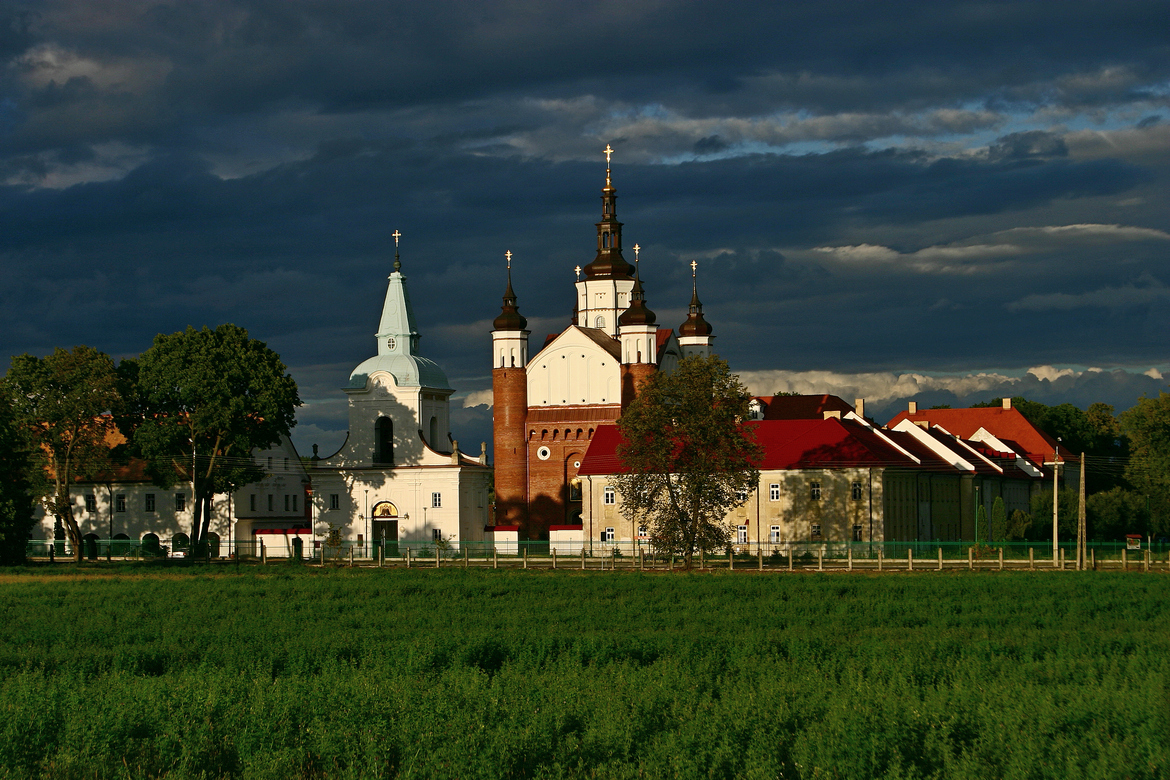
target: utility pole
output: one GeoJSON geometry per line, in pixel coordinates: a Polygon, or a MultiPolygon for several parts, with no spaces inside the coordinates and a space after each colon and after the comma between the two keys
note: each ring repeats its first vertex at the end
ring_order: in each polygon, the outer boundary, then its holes
{"type": "Polygon", "coordinates": [[[1053,565],[1055,569],[1059,564],[1058,535],[1058,497],[1059,455],[1059,444],[1062,438],[1058,437],[1055,452],[1053,466],[1053,565]]]}
{"type": "Polygon", "coordinates": [[[1086,491],[1085,478],[1086,472],[1085,455],[1082,451],[1080,465],[1078,533],[1077,550],[1077,570],[1082,572],[1085,568],[1085,554],[1087,529],[1086,518],[1086,491]]]}

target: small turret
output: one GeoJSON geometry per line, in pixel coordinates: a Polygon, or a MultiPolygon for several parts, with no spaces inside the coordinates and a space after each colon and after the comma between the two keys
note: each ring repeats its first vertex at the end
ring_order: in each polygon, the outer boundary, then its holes
{"type": "Polygon", "coordinates": [[[693,291],[687,319],[679,328],[679,343],[683,350],[684,356],[700,355],[709,356],[711,352],[713,327],[704,319],[702,305],[697,294],[697,263],[693,260],[691,264],[692,269],[693,291]]]}

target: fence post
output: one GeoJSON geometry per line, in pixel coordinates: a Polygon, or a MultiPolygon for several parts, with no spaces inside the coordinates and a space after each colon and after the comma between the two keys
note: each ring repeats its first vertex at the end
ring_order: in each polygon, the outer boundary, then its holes
{"type": "Polygon", "coordinates": [[[880,573],[883,569],[884,551],[884,546],[879,546],[878,551],[878,558],[877,569],[880,573]]]}
{"type": "Polygon", "coordinates": [[[523,569],[528,569],[528,547],[526,544],[523,549],[523,569]]]}
{"type": "Polygon", "coordinates": [[[761,547],[757,541],[758,570],[759,571],[763,571],[763,560],[762,545],[761,547]]]}
{"type": "Polygon", "coordinates": [[[999,565],[998,567],[1001,572],[1004,566],[1004,551],[1002,545],[999,549],[999,562],[998,560],[999,565]]]}
{"type": "Polygon", "coordinates": [[[1092,570],[1096,571],[1095,552],[1095,548],[1090,550],[1090,558],[1091,562],[1092,570]]]}
{"type": "Polygon", "coordinates": [[[794,551],[791,544],[788,551],[788,570],[789,572],[793,571],[793,563],[794,551]]]}
{"type": "Polygon", "coordinates": [[[673,572],[674,568],[674,560],[675,556],[673,552],[673,550],[671,553],[669,567],[669,571],[673,572]]]}
{"type": "Polygon", "coordinates": [[[266,546],[261,538],[260,544],[261,550],[261,561],[262,565],[266,565],[266,546]]]}
{"type": "Polygon", "coordinates": [[[411,568],[411,559],[410,548],[406,546],[405,551],[405,558],[406,568],[409,569],[411,568]]]}
{"type": "Polygon", "coordinates": [[[435,568],[440,568],[440,549],[438,545],[436,545],[435,552],[435,568]]]}
{"type": "Polygon", "coordinates": [[[555,547],[551,547],[552,566],[552,570],[556,571],[556,555],[557,551],[555,547]]]}
{"type": "Polygon", "coordinates": [[[975,548],[968,546],[968,565],[969,571],[973,571],[973,563],[974,559],[973,554],[973,549],[975,548]]]}
{"type": "Polygon", "coordinates": [[[1127,549],[1124,546],[1122,549],[1122,565],[1123,571],[1128,571],[1127,549]]]}
{"type": "Polygon", "coordinates": [[[585,549],[584,543],[582,543],[581,552],[581,569],[583,572],[586,568],[586,564],[585,549]]]}
{"type": "Polygon", "coordinates": [[[349,566],[352,568],[354,565],[354,551],[352,545],[349,549],[349,566]]]}
{"type": "Polygon", "coordinates": [[[1148,572],[1150,567],[1150,552],[1147,548],[1144,552],[1144,556],[1143,567],[1144,571],[1148,572]]]}
{"type": "MultiPolygon", "coordinates": [[[[323,541],[320,548],[320,559],[322,568],[325,564],[325,545],[323,541]]],[[[237,561],[239,556],[238,549],[237,550],[237,561]]]]}
{"type": "Polygon", "coordinates": [[[847,557],[848,559],[847,568],[848,572],[853,570],[853,561],[852,546],[848,547],[848,553],[847,557]]]}
{"type": "Polygon", "coordinates": [[[498,550],[493,544],[493,554],[492,558],[493,564],[492,562],[493,569],[498,569],[498,550]]]}
{"type": "Polygon", "coordinates": [[[734,570],[734,549],[729,548],[729,570],[734,570]]]}
{"type": "Polygon", "coordinates": [[[1063,548],[1060,548],[1059,553],[1060,569],[1063,570],[1065,569],[1065,556],[1063,548]]]}
{"type": "Polygon", "coordinates": [[[703,570],[705,567],[705,550],[700,548],[700,570],[703,570]]]}
{"type": "Polygon", "coordinates": [[[639,562],[639,570],[644,572],[645,566],[645,549],[641,547],[638,548],[639,562]]]}
{"type": "Polygon", "coordinates": [[[941,546],[938,549],[938,571],[943,571],[943,554],[941,546]]]}
{"type": "Polygon", "coordinates": [[[913,571],[913,548],[908,548],[908,571],[913,571]]]}
{"type": "Polygon", "coordinates": [[[1029,550],[1029,570],[1034,572],[1034,548],[1030,547],[1029,550]]]}
{"type": "Polygon", "coordinates": [[[818,571],[823,571],[823,554],[824,550],[823,546],[818,546],[818,571]]]}
{"type": "Polygon", "coordinates": [[[464,554],[463,566],[466,570],[469,565],[469,551],[465,545],[463,550],[464,554]]]}

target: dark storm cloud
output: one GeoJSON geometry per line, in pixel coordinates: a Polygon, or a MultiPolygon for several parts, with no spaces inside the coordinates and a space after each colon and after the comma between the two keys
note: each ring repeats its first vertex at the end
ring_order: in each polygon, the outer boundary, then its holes
{"type": "MultiPolygon", "coordinates": [[[[344,400],[335,389],[371,350],[396,228],[427,355],[440,361],[461,393],[488,387],[484,350],[503,287],[503,250],[514,251],[520,304],[538,339],[568,322],[574,266],[592,259],[603,172],[600,148],[611,142],[626,246],[640,242],[649,303],[666,327],[683,321],[694,260],[719,351],[741,370],[849,371],[942,370],[1048,365],[1165,365],[1164,333],[1170,325],[1167,192],[1170,55],[1162,3],[985,3],[737,4],[649,0],[491,3],[184,2],[48,0],[0,12],[0,289],[0,348],[11,354],[85,342],[119,355],[137,354],[159,332],[232,320],[279,350],[302,386],[304,430],[326,437],[344,427],[344,400]]],[[[473,404],[453,417],[478,444],[491,413],[473,404]]],[[[1111,390],[1117,398],[1153,378],[1141,377],[1111,390]]]]}

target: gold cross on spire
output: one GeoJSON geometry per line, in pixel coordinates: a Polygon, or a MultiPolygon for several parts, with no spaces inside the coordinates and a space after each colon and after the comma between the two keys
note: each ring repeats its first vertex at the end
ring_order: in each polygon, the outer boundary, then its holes
{"type": "Polygon", "coordinates": [[[399,240],[402,234],[396,229],[392,236],[394,238],[397,250],[399,244],[399,240]]]}
{"type": "Polygon", "coordinates": [[[692,269],[692,276],[695,277],[696,275],[697,263],[694,259],[690,264],[692,269]]]}
{"type": "Polygon", "coordinates": [[[402,234],[396,229],[392,236],[395,240],[395,259],[393,268],[395,272],[399,272],[401,268],[401,264],[399,256],[399,240],[402,234]]]}
{"type": "Polygon", "coordinates": [[[607,187],[611,186],[610,164],[611,156],[614,151],[608,143],[604,151],[606,158],[607,167],[606,176],[606,185],[607,187]]]}
{"type": "Polygon", "coordinates": [[[510,269],[510,264],[512,253],[509,249],[505,253],[507,264],[508,271],[510,269]]]}
{"type": "Polygon", "coordinates": [[[640,247],[637,243],[632,247],[635,253],[635,262],[637,263],[639,260],[638,256],[639,256],[640,247]]]}
{"type": "Polygon", "coordinates": [[[576,265],[574,269],[576,276],[576,280],[580,282],[580,276],[582,269],[580,265],[576,265]]]}

